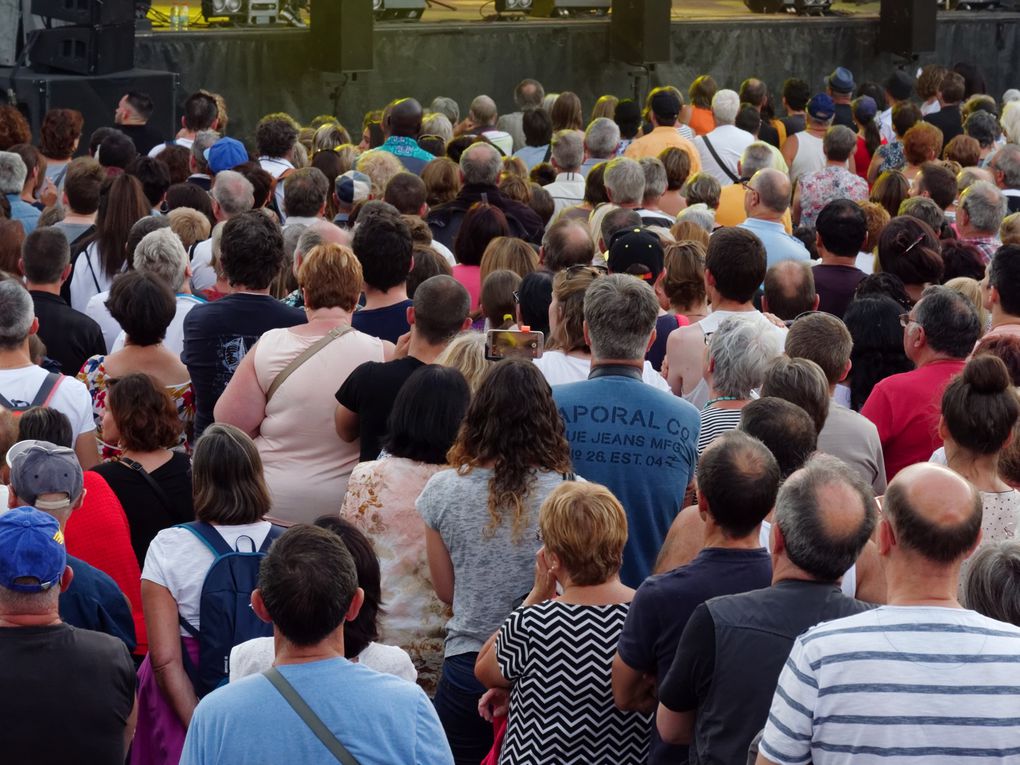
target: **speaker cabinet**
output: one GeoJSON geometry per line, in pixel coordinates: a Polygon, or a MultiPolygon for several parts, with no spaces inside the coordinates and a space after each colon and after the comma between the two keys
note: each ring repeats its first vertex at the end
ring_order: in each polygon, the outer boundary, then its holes
{"type": "Polygon", "coordinates": [[[327,72],[347,72],[368,71],[374,68],[373,44],[374,28],[373,3],[368,0],[312,0],[310,30],[312,50],[311,60],[317,69],[327,72]]]}
{"type": "Polygon", "coordinates": [[[32,0],[31,5],[32,14],[68,22],[72,24],[90,26],[109,25],[133,23],[135,18],[135,0],[32,0]]]}
{"type": "Polygon", "coordinates": [[[880,11],[880,26],[878,42],[881,51],[907,56],[911,56],[916,53],[934,51],[936,47],[936,18],[938,6],[937,0],[882,0],[880,11]]]}
{"type": "Polygon", "coordinates": [[[30,57],[33,68],[37,70],[55,70],[85,75],[100,75],[132,69],[134,65],[134,41],[135,29],[133,20],[129,23],[103,27],[69,26],[39,30],[32,33],[30,57]]]}
{"type": "Polygon", "coordinates": [[[612,58],[626,63],[639,64],[670,61],[671,55],[670,22],[671,0],[613,0],[610,27],[612,58]]]}

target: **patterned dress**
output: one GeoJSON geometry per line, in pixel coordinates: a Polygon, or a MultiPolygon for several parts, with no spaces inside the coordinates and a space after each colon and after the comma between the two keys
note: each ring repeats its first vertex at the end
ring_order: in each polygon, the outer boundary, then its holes
{"type": "Polygon", "coordinates": [[[821,170],[806,174],[799,180],[800,188],[801,218],[800,225],[813,227],[820,212],[829,202],[839,199],[846,199],[856,202],[868,201],[869,191],[867,181],[841,166],[827,166],[821,170]]]}
{"type": "MultiPolygon", "coordinates": [[[[104,366],[105,356],[98,355],[88,358],[76,378],[88,387],[92,400],[96,431],[103,461],[110,461],[119,457],[120,451],[115,444],[108,443],[103,439],[102,420],[105,412],[108,383],[111,379],[104,366]]],[[[172,450],[190,454],[192,444],[193,426],[195,411],[194,391],[190,382],[166,387],[166,390],[172,399],[183,425],[183,430],[178,443],[172,450]]]]}
{"type": "Polygon", "coordinates": [[[381,640],[404,649],[410,655],[418,674],[418,683],[431,698],[434,694],[441,672],[444,654],[445,625],[452,615],[448,606],[439,601],[432,586],[425,546],[425,524],[415,507],[415,501],[428,480],[445,467],[394,457],[386,458],[359,464],[351,473],[340,516],[357,527],[371,539],[380,562],[384,613],[380,618],[381,640]]]}
{"type": "Polygon", "coordinates": [[[902,142],[898,140],[879,147],[876,151],[876,155],[882,157],[882,163],[879,168],[880,173],[892,170],[903,170],[906,165],[906,161],[902,142]]]}
{"type": "Polygon", "coordinates": [[[507,728],[498,764],[503,765],[640,765],[646,762],[651,734],[651,717],[637,712],[623,712],[614,705],[610,668],[630,604],[590,605],[569,604],[553,600],[515,610],[501,627],[496,642],[496,657],[502,675],[512,683],[507,728]]]}

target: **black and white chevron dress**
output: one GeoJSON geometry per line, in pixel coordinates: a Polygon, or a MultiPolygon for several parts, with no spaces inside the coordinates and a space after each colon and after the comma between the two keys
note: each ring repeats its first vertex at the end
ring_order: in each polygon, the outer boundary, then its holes
{"type": "Polygon", "coordinates": [[[501,627],[495,653],[503,676],[512,682],[508,726],[499,761],[499,765],[638,765],[646,761],[651,729],[651,716],[619,710],[614,706],[611,683],[611,667],[629,604],[594,606],[548,601],[538,605],[515,610],[501,627]]]}

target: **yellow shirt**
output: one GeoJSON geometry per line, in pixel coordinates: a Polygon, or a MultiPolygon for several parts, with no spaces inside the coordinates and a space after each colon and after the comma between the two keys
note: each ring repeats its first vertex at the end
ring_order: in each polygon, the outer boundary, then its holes
{"type": "MultiPolygon", "coordinates": [[[[720,226],[736,226],[744,222],[747,217],[744,207],[744,200],[745,190],[741,184],[731,184],[722,188],[719,207],[716,212],[715,219],[716,224],[720,226]]],[[[785,231],[791,234],[793,229],[791,211],[787,209],[782,220],[785,231]]]]}
{"type": "Polygon", "coordinates": [[[675,127],[660,126],[655,128],[648,134],[633,141],[625,151],[624,156],[636,160],[647,157],[656,157],[665,149],[675,147],[685,151],[690,158],[692,175],[701,171],[701,162],[699,153],[693,143],[679,135],[675,127]]]}

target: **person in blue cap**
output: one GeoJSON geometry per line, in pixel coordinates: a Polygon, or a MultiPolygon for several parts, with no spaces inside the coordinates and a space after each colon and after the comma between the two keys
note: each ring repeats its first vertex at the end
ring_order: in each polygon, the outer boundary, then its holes
{"type": "Polygon", "coordinates": [[[841,125],[856,130],[852,108],[852,95],[855,85],[853,73],[845,67],[837,67],[826,79],[827,93],[834,103],[835,111],[833,125],[841,125]]]}
{"type": "Polygon", "coordinates": [[[0,673],[0,714],[4,720],[3,761],[41,765],[61,763],[122,763],[134,732],[136,713],[134,666],[124,642],[103,633],[75,628],[61,621],[58,608],[59,595],[73,580],[73,570],[68,566],[63,536],[56,518],[28,505],[10,510],[0,516],[0,673]]]}

